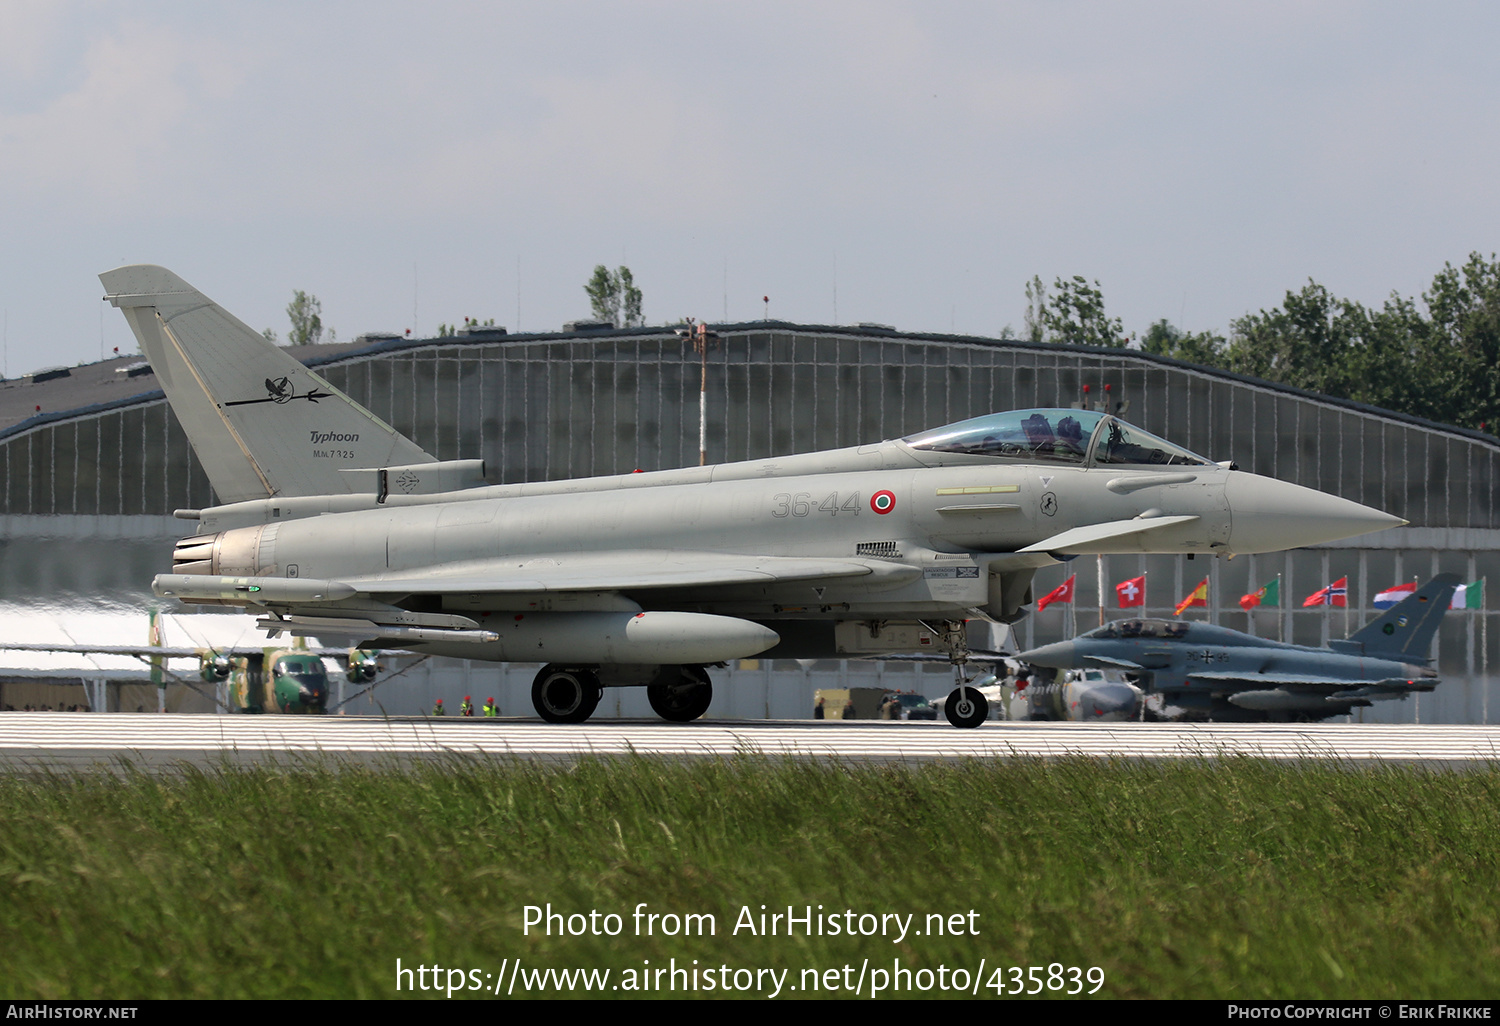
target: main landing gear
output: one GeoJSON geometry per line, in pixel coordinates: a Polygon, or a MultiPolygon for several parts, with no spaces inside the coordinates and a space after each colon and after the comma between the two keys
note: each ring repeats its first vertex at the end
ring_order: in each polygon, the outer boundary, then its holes
{"type": "Polygon", "coordinates": [[[550,723],[571,724],[584,722],[593,714],[602,696],[602,688],[596,674],[589,669],[566,667],[550,663],[538,673],[533,682],[532,691],[533,704],[539,716],[550,723]]]}
{"type": "Polygon", "coordinates": [[[550,663],[536,675],[532,688],[533,705],[540,717],[550,723],[573,724],[585,722],[594,713],[603,694],[602,673],[611,686],[645,685],[651,708],[664,719],[673,722],[691,722],[706,713],[714,695],[708,671],[702,666],[667,665],[658,667],[578,667],[550,663]]]}
{"type": "Polygon", "coordinates": [[[647,696],[652,709],[665,720],[676,722],[689,722],[700,717],[707,711],[712,700],[712,684],[707,671],[702,666],[689,666],[673,667],[664,667],[660,677],[670,677],[675,669],[680,678],[673,682],[653,682],[647,686],[647,696]]]}

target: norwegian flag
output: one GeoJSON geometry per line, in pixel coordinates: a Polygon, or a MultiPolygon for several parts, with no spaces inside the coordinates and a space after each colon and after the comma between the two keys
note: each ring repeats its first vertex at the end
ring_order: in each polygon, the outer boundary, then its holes
{"type": "Polygon", "coordinates": [[[1303,607],[1326,606],[1347,607],[1347,577],[1343,577],[1309,596],[1304,600],[1303,607]]]}
{"type": "Polygon", "coordinates": [[[1040,612],[1053,602],[1073,603],[1076,574],[1071,576],[1062,584],[1037,601],[1037,611],[1040,612]]]}

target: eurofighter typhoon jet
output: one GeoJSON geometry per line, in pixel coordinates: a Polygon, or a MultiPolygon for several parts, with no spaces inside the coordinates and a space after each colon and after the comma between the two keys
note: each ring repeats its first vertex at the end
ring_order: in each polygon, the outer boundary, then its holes
{"type": "Polygon", "coordinates": [[[1114,621],[1075,638],[1020,653],[1017,658],[1032,666],[1051,668],[1095,667],[1122,670],[1136,678],[1156,701],[1160,718],[1241,721],[1319,719],[1348,714],[1352,709],[1435,689],[1440,680],[1429,662],[1430,645],[1447,611],[1459,578],[1452,574],[1440,574],[1344,641],[1333,641],[1328,648],[1312,648],[1260,638],[1217,625],[1179,620],[1139,619],[1114,621]]]}
{"type": "Polygon", "coordinates": [[[271,636],[345,636],[361,644],[481,660],[542,662],[531,692],[537,713],[551,723],[584,722],[609,686],[646,686],[653,710],[670,721],[691,721],[708,710],[713,692],[706,666],[754,656],[871,658],[912,649],[923,630],[951,655],[958,687],[944,707],[955,726],[976,727],[986,718],[986,701],[964,678],[964,620],[985,617],[1010,624],[1025,614],[1036,568],[1088,553],[1257,553],[1334,540],[1404,523],[1366,506],[1214,463],[1106,414],[1064,408],[997,413],[898,439],[843,449],[735,463],[587,479],[487,485],[482,460],[438,461],[164,267],[135,264],[103,273],[106,297],[129,321],[222,505],[177,513],[199,528],[175,547],[172,572],[155,577],[157,595],[251,609],[271,636]]]}

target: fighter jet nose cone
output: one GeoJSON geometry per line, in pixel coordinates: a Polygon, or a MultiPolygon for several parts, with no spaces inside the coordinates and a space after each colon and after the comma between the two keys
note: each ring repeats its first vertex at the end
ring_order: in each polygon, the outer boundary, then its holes
{"type": "Polygon", "coordinates": [[[1043,646],[1017,654],[1016,658],[1027,665],[1054,668],[1070,668],[1074,666],[1073,657],[1073,644],[1070,640],[1043,646]]]}
{"type": "Polygon", "coordinates": [[[1248,473],[1232,472],[1226,484],[1226,495],[1232,518],[1230,551],[1246,554],[1278,551],[1334,541],[1404,525],[1407,521],[1374,508],[1308,488],[1248,473]]]}

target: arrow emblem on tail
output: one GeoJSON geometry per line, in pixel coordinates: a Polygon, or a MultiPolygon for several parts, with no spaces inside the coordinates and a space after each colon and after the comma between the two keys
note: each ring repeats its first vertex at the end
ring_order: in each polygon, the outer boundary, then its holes
{"type": "Polygon", "coordinates": [[[223,404],[227,407],[234,406],[267,403],[283,404],[296,399],[302,399],[317,403],[320,399],[332,397],[332,393],[321,392],[315,387],[308,393],[298,395],[287,377],[284,376],[276,379],[265,379],[265,385],[268,393],[266,397],[248,400],[233,401],[223,404]]]}

